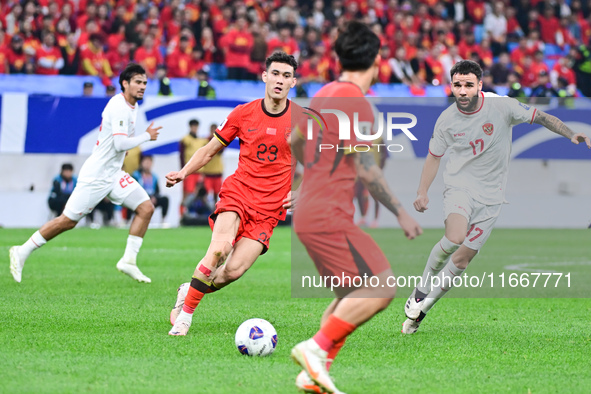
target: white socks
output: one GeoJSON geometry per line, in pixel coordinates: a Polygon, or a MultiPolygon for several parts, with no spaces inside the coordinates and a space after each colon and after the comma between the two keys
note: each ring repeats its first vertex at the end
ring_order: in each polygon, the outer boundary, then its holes
{"type": "Polygon", "coordinates": [[[430,292],[431,278],[439,273],[451,256],[451,255],[461,246],[450,241],[444,236],[433,248],[430,254],[424,271],[422,277],[421,282],[417,288],[421,293],[427,294],[430,292]]]}
{"type": "Polygon", "coordinates": [[[450,257],[449,261],[433,281],[434,287],[425,300],[422,310],[426,314],[439,299],[443,297],[453,286],[453,279],[461,274],[466,270],[456,267],[450,257]]]}
{"type": "Polygon", "coordinates": [[[143,238],[133,235],[129,235],[127,241],[126,250],[125,248],[124,259],[131,260],[135,261],[143,242],[143,238]]]}
{"type": "Polygon", "coordinates": [[[21,260],[22,261],[26,260],[30,255],[34,251],[42,246],[47,242],[40,233],[39,231],[36,231],[24,244],[20,246],[18,250],[21,260]]]}

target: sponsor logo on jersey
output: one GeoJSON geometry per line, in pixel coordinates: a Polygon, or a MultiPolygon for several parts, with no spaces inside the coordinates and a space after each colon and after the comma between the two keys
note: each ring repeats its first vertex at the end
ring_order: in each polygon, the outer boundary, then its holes
{"type": "Polygon", "coordinates": [[[492,123],[487,123],[482,126],[482,127],[485,134],[489,136],[492,135],[493,131],[494,131],[494,127],[492,123]]]}
{"type": "Polygon", "coordinates": [[[228,119],[227,118],[218,126],[218,130],[220,130],[221,131],[225,125],[228,119]]]}
{"type": "Polygon", "coordinates": [[[454,137],[460,137],[465,136],[465,133],[456,133],[458,134],[453,134],[454,137]]]}

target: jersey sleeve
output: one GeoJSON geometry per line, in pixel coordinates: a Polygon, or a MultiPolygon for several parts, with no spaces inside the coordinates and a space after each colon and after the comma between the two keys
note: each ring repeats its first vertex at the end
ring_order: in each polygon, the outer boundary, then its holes
{"type": "Polygon", "coordinates": [[[438,157],[442,157],[447,149],[448,145],[445,139],[443,124],[445,123],[444,119],[445,117],[443,113],[438,119],[435,125],[433,134],[429,143],[429,153],[433,156],[438,157]]]}
{"type": "Polygon", "coordinates": [[[110,105],[107,110],[108,116],[108,120],[110,123],[113,136],[121,135],[128,136],[128,127],[127,123],[128,117],[125,109],[120,106],[116,105],[110,105]]]}
{"type": "Polygon", "coordinates": [[[523,123],[533,123],[537,109],[533,106],[522,103],[517,100],[513,98],[501,98],[505,103],[506,110],[510,118],[512,125],[517,125],[523,123]]]}
{"type": "Polygon", "coordinates": [[[218,127],[214,133],[214,136],[225,146],[229,145],[233,139],[237,137],[240,130],[240,123],[241,119],[242,105],[238,105],[218,127]]]}

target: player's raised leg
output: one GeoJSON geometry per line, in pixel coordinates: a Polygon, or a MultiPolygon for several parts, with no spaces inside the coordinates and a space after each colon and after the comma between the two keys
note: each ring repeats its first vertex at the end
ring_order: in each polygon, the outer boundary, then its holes
{"type": "Polygon", "coordinates": [[[417,319],[427,296],[431,290],[432,278],[437,275],[448,262],[451,256],[460,246],[464,240],[468,225],[467,219],[459,214],[451,213],[445,222],[445,235],[432,249],[428,258],[420,283],[413,291],[405,304],[405,314],[410,319],[417,319]]]}
{"type": "MultiPolygon", "coordinates": [[[[328,374],[327,366],[330,355],[338,344],[342,345],[347,336],[354,332],[356,328],[370,319],[389,305],[396,292],[396,287],[375,287],[362,288],[352,291],[340,288],[336,293],[340,299],[331,304],[323,316],[329,315],[314,337],[297,345],[292,349],[291,358],[307,372],[311,379],[327,392],[332,393],[339,392],[328,374]],[[333,312],[328,312],[333,308],[333,312]]],[[[394,275],[390,268],[377,275],[380,283],[387,283],[387,278],[394,275]]]]}
{"type": "Polygon", "coordinates": [[[125,251],[123,256],[118,262],[116,267],[119,271],[128,275],[139,282],[147,283],[151,283],[151,279],[142,273],[137,266],[137,257],[143,242],[143,238],[147,230],[155,208],[145,190],[124,173],[121,175],[131,182],[123,189],[120,182],[116,182],[116,187],[110,195],[115,201],[122,200],[122,205],[135,212],[130,228],[125,251]]]}
{"type": "Polygon", "coordinates": [[[15,281],[20,283],[22,278],[22,272],[25,262],[32,252],[41,247],[47,242],[62,233],[75,227],[78,222],[68,218],[64,213],[45,224],[37,231],[23,244],[19,246],[13,246],[10,250],[10,271],[15,281]]]}
{"type": "Polygon", "coordinates": [[[234,239],[239,228],[240,222],[240,216],[235,212],[227,211],[219,214],[216,219],[213,230],[212,238],[206,254],[198,264],[194,272],[190,287],[184,301],[182,310],[174,322],[173,328],[169,331],[169,335],[186,335],[191,325],[193,313],[201,301],[204,295],[211,290],[212,280],[215,275],[216,271],[226,260],[232,250],[234,239]]]}

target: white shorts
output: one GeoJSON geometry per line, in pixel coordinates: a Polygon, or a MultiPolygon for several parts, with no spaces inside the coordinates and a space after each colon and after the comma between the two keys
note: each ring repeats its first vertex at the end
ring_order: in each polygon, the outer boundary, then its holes
{"type": "Polygon", "coordinates": [[[464,191],[457,189],[447,189],[444,193],[444,214],[446,219],[450,214],[455,213],[464,216],[468,222],[468,231],[463,244],[473,250],[480,250],[492,232],[494,226],[501,210],[502,204],[492,205],[485,205],[474,200],[464,191]]]}
{"type": "Polygon", "coordinates": [[[147,193],[137,182],[137,181],[124,171],[120,171],[117,175],[113,183],[97,182],[90,183],[78,182],[64,209],[64,215],[74,221],[79,221],[88,214],[107,196],[115,205],[122,205],[129,209],[135,211],[140,204],[150,199],[147,193]]]}

